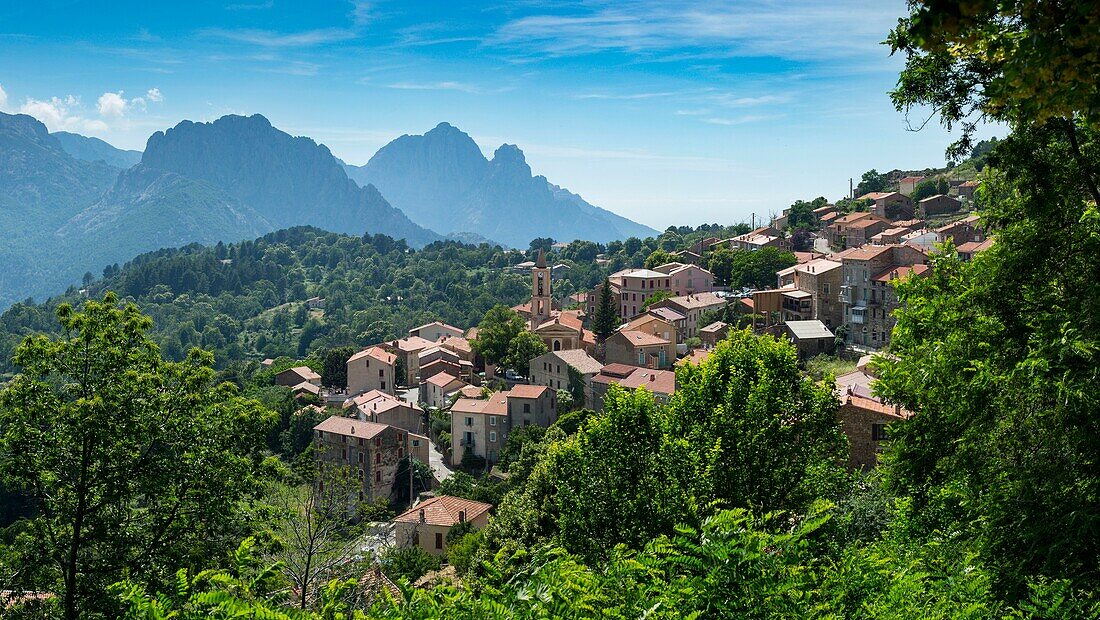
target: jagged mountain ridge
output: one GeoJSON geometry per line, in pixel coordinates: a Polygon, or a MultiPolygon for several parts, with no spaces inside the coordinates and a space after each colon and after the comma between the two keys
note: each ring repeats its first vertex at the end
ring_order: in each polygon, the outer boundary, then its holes
{"type": "Polygon", "coordinates": [[[521,150],[515,145],[506,144],[497,149],[492,159],[487,159],[470,136],[446,122],[422,135],[403,135],[381,148],[365,166],[344,165],[349,174],[356,182],[374,184],[392,204],[408,214],[410,218],[443,233],[473,233],[523,248],[535,237],[552,237],[559,240],[585,239],[602,242],[634,236],[643,237],[655,235],[657,231],[595,206],[540,176],[534,176],[521,150]]]}
{"type": "Polygon", "coordinates": [[[127,169],[141,161],[142,151],[120,149],[100,139],[63,131],[59,131],[49,134],[56,138],[65,152],[78,159],[89,161],[102,161],[107,164],[122,169],[127,169]]]}

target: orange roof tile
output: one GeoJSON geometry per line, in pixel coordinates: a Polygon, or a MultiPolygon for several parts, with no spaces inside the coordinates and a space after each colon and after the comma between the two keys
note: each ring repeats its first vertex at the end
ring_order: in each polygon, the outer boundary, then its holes
{"type": "Polygon", "coordinates": [[[421,523],[421,514],[423,514],[423,523],[430,525],[443,526],[454,526],[460,522],[460,512],[466,521],[472,520],[491,509],[491,504],[445,495],[429,499],[411,508],[393,519],[394,522],[413,523],[421,523]]]}
{"type": "Polygon", "coordinates": [[[530,399],[539,398],[549,389],[547,386],[531,385],[516,385],[506,394],[510,397],[530,399]]]}
{"type": "Polygon", "coordinates": [[[387,425],[361,421],[351,418],[340,416],[331,416],[314,427],[314,430],[340,435],[361,437],[366,438],[372,438],[391,427],[387,425]]]}

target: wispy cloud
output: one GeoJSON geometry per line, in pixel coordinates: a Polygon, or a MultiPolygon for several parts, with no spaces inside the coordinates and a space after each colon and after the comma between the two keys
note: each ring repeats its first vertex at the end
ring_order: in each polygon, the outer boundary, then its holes
{"type": "Polygon", "coordinates": [[[506,87],[490,89],[467,83],[452,81],[438,81],[434,82],[400,82],[389,84],[385,87],[392,89],[401,90],[442,91],[457,91],[472,94],[487,94],[504,92],[511,89],[506,87]]]}
{"type": "Polygon", "coordinates": [[[670,97],[683,94],[675,91],[667,91],[665,92],[649,92],[622,94],[596,93],[586,93],[573,95],[572,98],[582,100],[590,99],[601,100],[641,100],[670,97]]]}
{"type": "Polygon", "coordinates": [[[732,3],[709,0],[687,8],[674,0],[625,0],[573,15],[551,14],[528,15],[505,23],[487,40],[488,44],[510,48],[523,55],[564,56],[611,51],[639,54],[665,54],[675,52],[690,52],[691,57],[769,56],[802,60],[812,60],[847,57],[874,51],[882,56],[887,54],[878,44],[896,20],[898,7],[850,0],[825,3],[814,0],[792,0],[781,3],[764,0],[732,3]]]}
{"type": "Polygon", "coordinates": [[[256,29],[232,29],[210,28],[199,31],[200,36],[216,38],[255,45],[267,48],[281,48],[308,47],[351,40],[360,36],[357,30],[345,28],[323,28],[290,33],[256,29]]]}
{"type": "Polygon", "coordinates": [[[244,3],[235,3],[226,5],[224,9],[232,11],[243,11],[264,10],[273,8],[274,4],[274,0],[268,0],[264,2],[244,3]]]}
{"type": "Polygon", "coordinates": [[[713,113],[710,109],[682,109],[680,110],[676,110],[675,115],[680,116],[701,116],[713,113]]]}
{"type": "Polygon", "coordinates": [[[756,114],[754,115],[745,115],[733,118],[711,117],[703,121],[709,124],[728,126],[733,126],[770,120],[784,117],[779,114],[756,114]]]}

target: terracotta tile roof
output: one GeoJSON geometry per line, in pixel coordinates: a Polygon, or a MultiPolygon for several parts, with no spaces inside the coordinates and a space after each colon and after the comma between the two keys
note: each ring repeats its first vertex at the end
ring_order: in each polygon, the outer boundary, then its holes
{"type": "Polygon", "coordinates": [[[652,346],[669,344],[668,340],[637,330],[624,330],[619,332],[624,338],[634,346],[652,346]]]}
{"type": "Polygon", "coordinates": [[[913,265],[893,266],[872,279],[878,282],[889,282],[895,279],[905,280],[912,275],[920,275],[926,272],[930,266],[923,264],[911,264],[913,265]]]}
{"type": "Polygon", "coordinates": [[[871,260],[886,252],[892,252],[893,245],[865,245],[855,248],[851,248],[834,255],[834,258],[845,260],[871,260]]]}
{"type": "Polygon", "coordinates": [[[409,334],[411,335],[424,329],[437,326],[453,330],[459,333],[463,333],[461,329],[442,322],[437,320],[414,328],[409,330],[409,334]]]}
{"type": "Polygon", "coordinates": [[[478,517],[493,507],[489,504],[447,495],[429,499],[411,508],[393,519],[394,522],[413,523],[421,523],[420,514],[424,515],[423,522],[428,525],[445,526],[454,526],[460,522],[460,512],[464,514],[465,521],[470,521],[478,517]]]}
{"type": "Polygon", "coordinates": [[[320,380],[321,376],[310,368],[306,366],[299,366],[288,369],[286,369],[294,372],[307,381],[314,380],[320,380]]]}
{"type": "Polygon", "coordinates": [[[887,219],[872,215],[871,217],[861,219],[850,224],[847,228],[856,229],[861,229],[886,222],[890,222],[887,219]]]}
{"type": "Polygon", "coordinates": [[[510,391],[505,393],[509,397],[515,398],[534,399],[540,397],[550,389],[546,386],[530,385],[514,385],[510,391]]]}
{"type": "Polygon", "coordinates": [[[728,327],[728,324],[721,321],[717,321],[700,329],[701,332],[710,333],[716,333],[724,328],[728,327]]]}
{"type": "Polygon", "coordinates": [[[472,399],[482,399],[482,389],[480,386],[468,385],[459,390],[459,392],[463,398],[472,399]]]}
{"type": "Polygon", "coordinates": [[[746,297],[744,298],[740,298],[739,303],[747,308],[747,309],[752,310],[754,309],[754,300],[750,297],[746,297]]]}
{"type": "Polygon", "coordinates": [[[821,223],[827,223],[832,221],[840,217],[839,213],[835,211],[831,211],[822,215],[818,218],[821,223]]]}
{"type": "Polygon", "coordinates": [[[798,265],[792,268],[797,271],[813,274],[815,275],[825,273],[843,266],[842,263],[823,258],[819,258],[812,261],[798,265]]]}
{"type": "Polygon", "coordinates": [[[459,378],[444,371],[436,374],[427,379],[427,382],[441,388],[445,388],[455,382],[459,382],[464,383],[459,378]]]}
{"type": "Polygon", "coordinates": [[[677,362],[677,364],[688,363],[699,365],[708,357],[710,352],[708,350],[699,348],[701,349],[695,349],[691,351],[683,358],[677,362]]]}
{"type": "Polygon", "coordinates": [[[893,417],[899,420],[904,420],[911,417],[913,413],[899,407],[879,402],[878,401],[853,394],[843,394],[841,401],[841,407],[852,407],[893,417]]]}
{"type": "Polygon", "coordinates": [[[290,388],[292,393],[301,391],[305,391],[315,395],[320,395],[321,387],[307,381],[304,381],[290,388]]]}
{"type": "Polygon", "coordinates": [[[388,425],[361,421],[351,418],[333,415],[315,426],[314,430],[333,434],[366,438],[372,438],[390,428],[388,425]]]}
{"type": "Polygon", "coordinates": [[[602,368],[602,364],[582,349],[577,349],[573,350],[564,350],[553,352],[551,354],[570,366],[576,369],[583,374],[592,374],[599,373],[602,368]]]}
{"type": "Polygon", "coordinates": [[[848,224],[873,215],[869,212],[853,212],[846,215],[836,218],[832,225],[848,224]]]}
{"type": "Polygon", "coordinates": [[[439,346],[461,353],[472,353],[472,347],[469,340],[465,337],[461,337],[449,336],[451,337],[446,337],[439,342],[439,346]]]}
{"type": "Polygon", "coordinates": [[[725,299],[712,292],[704,292],[687,295],[668,298],[657,303],[659,306],[672,305],[685,310],[699,309],[706,308],[717,305],[722,305],[726,303],[725,299]]]}
{"type": "Polygon", "coordinates": [[[675,371],[659,370],[637,367],[627,367],[631,369],[627,376],[621,377],[607,374],[605,366],[605,372],[593,377],[593,381],[606,384],[615,383],[626,389],[633,389],[644,386],[650,392],[669,395],[675,392],[675,371]]]}
{"type": "Polygon", "coordinates": [[[924,176],[908,176],[901,179],[900,178],[900,182],[908,182],[915,183],[920,181],[924,179],[924,176]]]}
{"type": "Polygon", "coordinates": [[[396,356],[378,346],[372,346],[355,354],[348,359],[348,363],[368,357],[375,359],[387,365],[393,365],[396,361],[396,356]]]}
{"type": "Polygon", "coordinates": [[[686,320],[686,316],[671,308],[665,307],[651,308],[647,309],[649,313],[662,319],[671,322],[686,320]]]}
{"type": "Polygon", "coordinates": [[[797,251],[793,252],[799,264],[803,264],[819,258],[823,258],[824,254],[816,252],[801,252],[797,251]]]}
{"type": "Polygon", "coordinates": [[[386,393],[376,390],[372,390],[365,393],[346,400],[343,404],[344,408],[354,406],[365,412],[383,412],[398,408],[409,408],[420,411],[418,404],[408,402],[386,393]]]}
{"type": "Polygon", "coordinates": [[[987,249],[993,245],[993,237],[980,242],[969,242],[958,245],[956,250],[961,253],[976,253],[987,249]]]}
{"type": "Polygon", "coordinates": [[[410,336],[392,341],[390,345],[406,353],[416,352],[435,345],[433,342],[418,336],[410,336]]]}
{"type": "Polygon", "coordinates": [[[502,392],[492,394],[488,399],[475,399],[461,398],[457,400],[451,409],[452,413],[464,413],[498,415],[507,415],[507,398],[506,393],[502,392]]]}

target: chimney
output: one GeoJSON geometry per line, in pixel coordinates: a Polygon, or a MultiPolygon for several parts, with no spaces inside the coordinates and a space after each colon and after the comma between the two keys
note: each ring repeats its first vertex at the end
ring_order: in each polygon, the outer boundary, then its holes
{"type": "Polygon", "coordinates": [[[354,425],[351,425],[351,434],[355,435],[355,429],[354,425]]]}
{"type": "Polygon", "coordinates": [[[459,523],[464,523],[466,514],[464,510],[460,510],[458,514],[458,519],[459,523]]]}
{"type": "Polygon", "coordinates": [[[649,381],[655,381],[655,373],[649,375],[649,381]]]}
{"type": "Polygon", "coordinates": [[[419,512],[419,520],[422,525],[426,522],[426,518],[425,511],[424,509],[420,509],[419,512]]]}

